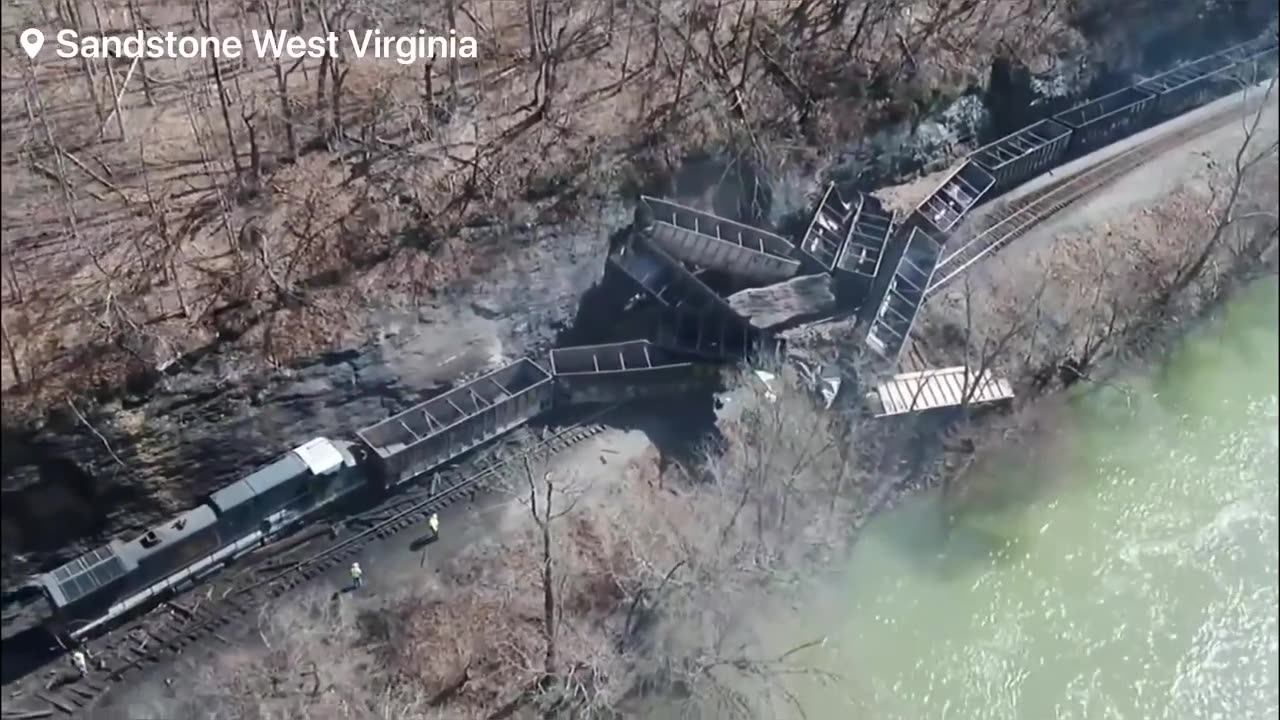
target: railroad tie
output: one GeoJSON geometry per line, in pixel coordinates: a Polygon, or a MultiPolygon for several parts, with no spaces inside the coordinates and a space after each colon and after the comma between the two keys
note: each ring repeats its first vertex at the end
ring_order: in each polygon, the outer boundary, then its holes
{"type": "Polygon", "coordinates": [[[69,715],[76,713],[76,706],[67,702],[61,697],[48,693],[37,691],[36,696],[65,713],[69,715]]]}
{"type": "Polygon", "coordinates": [[[10,712],[6,711],[3,715],[0,715],[0,720],[41,720],[53,716],[53,711],[45,709],[39,710],[20,712],[10,712]]]}

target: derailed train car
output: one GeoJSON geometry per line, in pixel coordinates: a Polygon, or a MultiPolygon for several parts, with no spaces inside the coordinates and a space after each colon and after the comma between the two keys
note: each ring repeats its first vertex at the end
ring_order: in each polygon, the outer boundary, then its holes
{"type": "Polygon", "coordinates": [[[707,363],[703,358],[662,347],[646,340],[614,344],[555,349],[549,354],[554,378],[557,401],[572,404],[615,403],[656,396],[678,396],[712,388],[719,375],[715,366],[707,363]]]}
{"type": "MultiPolygon", "coordinates": [[[[1157,124],[1274,72],[1277,55],[1277,38],[1273,33],[1175,67],[1126,87],[1059,112],[977,149],[905,218],[895,223],[884,246],[919,256],[921,248],[929,248],[924,263],[913,260],[906,265],[909,271],[929,265],[931,274],[952,233],[972,210],[984,202],[1079,157],[1157,124]],[[921,242],[924,235],[933,242],[921,242]]],[[[903,274],[901,262],[886,283],[861,283],[854,292],[845,292],[845,304],[877,309],[867,340],[868,346],[885,360],[896,361],[913,319],[925,298],[903,274]],[[873,286],[879,287],[879,293],[869,298],[873,286]]],[[[815,214],[815,226],[828,210],[825,198],[815,214]]],[[[801,248],[811,250],[807,242],[801,248]]]]}

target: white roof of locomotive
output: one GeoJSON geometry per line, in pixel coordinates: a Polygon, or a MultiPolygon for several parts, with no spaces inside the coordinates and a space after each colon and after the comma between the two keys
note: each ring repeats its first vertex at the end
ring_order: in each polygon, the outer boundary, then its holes
{"type": "Polygon", "coordinates": [[[341,466],[343,462],[343,456],[336,446],[328,438],[315,438],[292,450],[294,454],[306,464],[313,474],[319,475],[331,472],[341,466]]]}

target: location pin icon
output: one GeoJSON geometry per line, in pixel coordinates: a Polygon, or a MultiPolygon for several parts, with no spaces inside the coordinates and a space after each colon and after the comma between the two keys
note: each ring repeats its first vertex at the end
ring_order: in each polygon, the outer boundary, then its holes
{"type": "Polygon", "coordinates": [[[45,39],[43,34],[39,29],[32,28],[23,32],[20,37],[20,43],[31,59],[33,60],[42,47],[45,39]]]}

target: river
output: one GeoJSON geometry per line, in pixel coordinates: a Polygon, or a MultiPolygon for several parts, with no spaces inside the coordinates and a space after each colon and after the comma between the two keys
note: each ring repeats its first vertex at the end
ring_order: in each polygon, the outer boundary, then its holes
{"type": "Polygon", "coordinates": [[[1115,386],[1080,393],[1065,410],[1055,434],[985,468],[980,485],[998,490],[960,508],[936,494],[915,497],[868,523],[841,580],[783,626],[796,641],[826,635],[826,646],[809,654],[809,664],[840,674],[837,681],[801,680],[796,688],[807,717],[816,720],[1003,720],[1164,719],[1249,720],[1276,717],[1280,687],[1277,662],[1278,542],[1278,404],[1280,293],[1274,278],[1245,290],[1219,317],[1190,333],[1162,363],[1120,378],[1115,386]]]}

